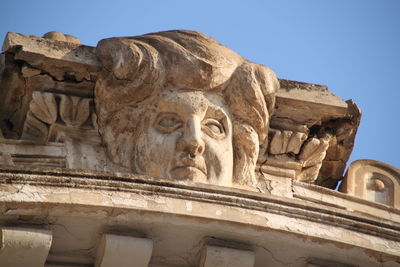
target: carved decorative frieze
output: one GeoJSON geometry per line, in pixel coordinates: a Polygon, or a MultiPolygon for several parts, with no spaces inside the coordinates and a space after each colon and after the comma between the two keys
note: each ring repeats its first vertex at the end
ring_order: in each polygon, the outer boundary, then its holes
{"type": "Polygon", "coordinates": [[[309,137],[308,134],[310,130],[306,125],[301,125],[289,127],[296,130],[287,130],[287,124],[281,124],[275,123],[281,129],[270,129],[270,138],[268,151],[263,155],[259,155],[258,170],[267,178],[285,177],[304,182],[313,183],[317,178],[323,161],[330,143],[331,135],[326,134],[324,137],[309,137]]]}
{"type": "Polygon", "coordinates": [[[49,126],[45,123],[41,121],[35,116],[31,113],[33,112],[28,112],[24,126],[21,138],[24,140],[32,140],[36,141],[40,143],[45,143],[48,141],[49,131],[49,126]]]}
{"type": "MultiPolygon", "coordinates": [[[[96,82],[98,88],[110,84],[120,89],[114,91],[107,87],[99,97],[106,99],[118,98],[117,104],[107,100],[98,110],[118,110],[117,119],[110,123],[123,123],[123,116],[129,121],[144,115],[120,112],[117,105],[132,106],[132,97],[147,103],[146,96],[164,81],[170,84],[178,84],[200,91],[207,87],[217,87],[225,78],[229,80],[228,89],[220,88],[222,93],[241,88],[232,94],[222,94],[222,100],[241,122],[246,122],[246,117],[256,118],[266,110],[262,101],[258,104],[253,101],[261,98],[259,93],[246,95],[253,109],[243,110],[239,95],[246,90],[246,83],[255,77],[261,82],[265,77],[250,75],[250,80],[241,79],[251,71],[245,67],[247,63],[238,68],[220,66],[208,68],[209,61],[204,61],[200,67],[206,72],[197,76],[199,66],[191,65],[196,60],[207,58],[214,48],[219,58],[228,53],[230,62],[246,62],[240,56],[212,41],[197,59],[185,60],[193,45],[189,38],[180,40],[181,32],[174,37],[174,32],[160,33],[160,38],[148,35],[138,38],[137,54],[132,58],[123,47],[132,46],[122,39],[103,40],[98,48],[64,42],[68,36],[57,33],[47,34],[45,38],[9,33],[4,43],[4,53],[1,57],[3,75],[0,84],[4,90],[0,90],[0,125],[5,138],[28,139],[43,145],[53,142],[65,143],[70,154],[80,155],[89,149],[93,161],[79,162],[66,158],[64,165],[70,168],[89,168],[98,170],[111,169],[129,170],[123,167],[135,162],[117,151],[129,150],[132,143],[127,135],[120,136],[123,146],[119,149],[117,140],[110,139],[113,145],[108,145],[108,160],[104,159],[104,148],[97,128],[98,115],[94,110],[94,88],[96,82]],[[157,73],[144,68],[137,72],[128,71],[137,58],[141,63],[140,67],[151,61],[157,73]],[[174,42],[187,42],[178,44],[189,52],[180,63],[176,60],[182,56],[180,50],[174,51],[174,42]],[[110,66],[115,66],[116,83],[106,76],[110,66]],[[160,48],[166,39],[171,40],[164,51],[160,48]],[[207,84],[207,75],[214,75],[212,84],[207,84]],[[118,50],[128,54],[119,59],[118,50]],[[137,86],[134,94],[130,94],[131,86],[137,86]],[[149,46],[141,46],[141,42],[149,42],[149,46]],[[116,64],[121,60],[125,62],[124,66],[116,64]],[[178,71],[182,64],[186,72],[178,71]],[[139,83],[135,84],[133,76],[137,78],[139,83]],[[119,158],[126,158],[122,165],[119,158]],[[161,44],[151,48],[154,42],[161,44]],[[101,71],[102,65],[107,67],[101,71]],[[146,49],[151,52],[143,53],[146,49]],[[152,57],[158,53],[159,57],[152,57]]],[[[268,110],[269,115],[273,114],[269,122],[270,130],[261,123],[255,121],[250,124],[257,131],[253,133],[249,127],[237,127],[234,122],[233,132],[237,137],[233,138],[234,152],[256,158],[251,161],[234,161],[234,183],[256,185],[258,177],[251,174],[253,168],[265,179],[273,180],[287,178],[334,188],[341,178],[351,151],[360,116],[358,109],[352,102],[345,102],[328,91],[326,86],[291,81],[280,79],[280,88],[276,94],[276,104],[274,110],[268,110]],[[249,144],[258,142],[259,146],[252,149],[247,145],[239,146],[242,139],[249,144]],[[252,161],[253,167],[247,165],[252,161]]],[[[269,108],[273,99],[265,92],[264,83],[259,83],[260,89],[269,108]]],[[[104,133],[104,123],[100,126],[104,140],[111,137],[104,133]]],[[[135,128],[131,121],[124,129],[128,131],[135,128]]],[[[4,162],[9,161],[9,156],[3,156],[4,162]]],[[[100,122],[104,122],[104,116],[100,115],[100,122]]]]}
{"type": "Polygon", "coordinates": [[[60,116],[65,125],[69,127],[79,127],[83,125],[87,120],[91,112],[90,107],[90,103],[92,100],[88,98],[84,98],[75,96],[65,95],[59,95],[61,99],[59,107],[60,111],[60,116]]]}
{"type": "Polygon", "coordinates": [[[301,148],[304,142],[307,138],[307,134],[299,132],[275,129],[270,129],[272,137],[269,146],[269,153],[273,155],[286,154],[292,153],[293,154],[299,154],[301,148]]]}
{"type": "Polygon", "coordinates": [[[50,125],[54,123],[56,123],[55,122],[57,118],[57,105],[56,103],[54,94],[50,93],[43,92],[37,92],[37,91],[32,93],[32,100],[30,104],[30,110],[33,115],[40,120],[50,125]]]}
{"type": "Polygon", "coordinates": [[[41,143],[54,142],[63,142],[66,140],[77,140],[84,143],[100,144],[100,141],[97,130],[92,118],[95,118],[93,107],[93,99],[75,96],[45,92],[34,91],[32,94],[32,100],[29,106],[29,110],[25,122],[21,138],[28,140],[33,140],[41,143]]]}

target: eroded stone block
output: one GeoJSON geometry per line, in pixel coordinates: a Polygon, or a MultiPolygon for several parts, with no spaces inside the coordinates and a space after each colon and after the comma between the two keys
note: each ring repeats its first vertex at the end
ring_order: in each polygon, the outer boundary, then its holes
{"type": "Polygon", "coordinates": [[[43,267],[49,252],[52,240],[52,235],[51,231],[37,229],[21,228],[1,228],[0,231],[1,236],[0,240],[1,244],[0,253],[0,266],[21,267],[43,267]]]}
{"type": "Polygon", "coordinates": [[[222,247],[216,246],[206,245],[203,253],[199,267],[253,267],[255,260],[255,254],[253,251],[245,250],[241,250],[232,248],[222,247]]]}
{"type": "Polygon", "coordinates": [[[26,166],[30,166],[32,165],[36,166],[51,167],[66,167],[66,156],[67,156],[64,144],[54,143],[49,143],[44,145],[36,143],[31,141],[23,140],[16,140],[0,139],[0,163],[4,165],[26,166]]]}
{"type": "Polygon", "coordinates": [[[100,242],[97,253],[96,262],[95,267],[112,267],[116,266],[121,267],[147,267],[151,258],[153,246],[153,241],[150,239],[110,234],[104,234],[100,242]]]}

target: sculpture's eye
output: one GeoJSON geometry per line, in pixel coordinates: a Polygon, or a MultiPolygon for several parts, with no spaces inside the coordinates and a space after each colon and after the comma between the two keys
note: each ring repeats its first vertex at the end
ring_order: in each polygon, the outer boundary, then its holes
{"type": "Polygon", "coordinates": [[[213,137],[221,137],[225,136],[225,130],[223,125],[220,121],[213,119],[210,118],[203,121],[203,127],[208,135],[212,136],[213,137]]]}
{"type": "Polygon", "coordinates": [[[182,127],[183,124],[179,117],[177,115],[168,113],[169,114],[163,114],[157,118],[155,125],[155,128],[160,131],[162,132],[169,133],[174,131],[181,127],[182,127]]]}

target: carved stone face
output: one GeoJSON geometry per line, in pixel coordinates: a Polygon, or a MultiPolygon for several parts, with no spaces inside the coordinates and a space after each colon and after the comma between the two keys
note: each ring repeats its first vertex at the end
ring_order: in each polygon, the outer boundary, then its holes
{"type": "Polygon", "coordinates": [[[258,182],[255,170],[261,146],[264,157],[267,142],[269,119],[274,106],[276,92],[279,87],[279,83],[274,73],[266,67],[247,61],[239,55],[203,34],[192,31],[178,30],[150,34],[134,37],[109,38],[100,41],[96,48],[96,53],[103,67],[96,82],[95,95],[97,120],[102,141],[106,146],[107,157],[118,171],[120,166],[125,170],[160,178],[194,181],[227,186],[236,185],[256,186],[258,182]]]}
{"type": "Polygon", "coordinates": [[[198,182],[208,182],[223,185],[231,185],[232,181],[233,163],[232,132],[231,117],[222,97],[215,93],[180,89],[169,87],[161,92],[149,109],[143,122],[143,130],[137,141],[135,151],[135,166],[140,172],[151,176],[182,180],[190,180],[198,182]]]}

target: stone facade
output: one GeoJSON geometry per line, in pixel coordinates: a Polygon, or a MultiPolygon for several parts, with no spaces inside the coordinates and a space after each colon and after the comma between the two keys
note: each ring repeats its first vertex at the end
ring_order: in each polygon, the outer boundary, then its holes
{"type": "Polygon", "coordinates": [[[280,79],[267,67],[250,62],[203,34],[191,31],[168,31],[133,37],[103,39],[94,47],[82,45],[77,38],[53,31],[41,37],[10,33],[5,37],[0,64],[0,194],[1,266],[272,266],[397,266],[400,262],[400,171],[394,167],[375,161],[355,161],[343,174],[353,146],[361,114],[353,101],[342,101],[324,86],[280,79]],[[339,192],[333,190],[343,179],[339,192]]]}

